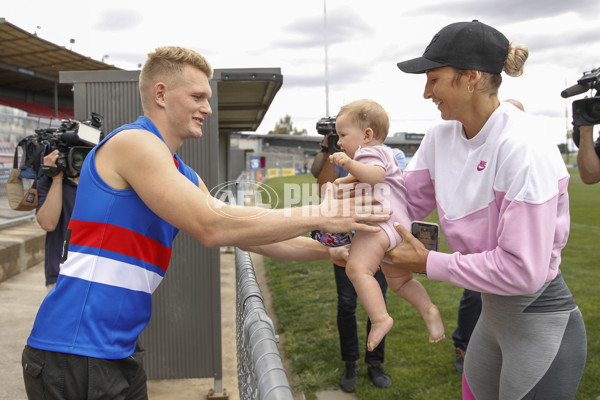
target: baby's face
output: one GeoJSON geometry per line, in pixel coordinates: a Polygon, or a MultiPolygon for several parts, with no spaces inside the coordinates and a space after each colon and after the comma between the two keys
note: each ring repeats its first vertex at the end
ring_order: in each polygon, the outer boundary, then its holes
{"type": "Polygon", "coordinates": [[[365,138],[365,134],[360,127],[356,126],[347,115],[343,114],[336,118],[336,131],[339,137],[338,144],[340,147],[349,157],[354,158],[355,153],[360,146],[364,145],[365,138]]]}

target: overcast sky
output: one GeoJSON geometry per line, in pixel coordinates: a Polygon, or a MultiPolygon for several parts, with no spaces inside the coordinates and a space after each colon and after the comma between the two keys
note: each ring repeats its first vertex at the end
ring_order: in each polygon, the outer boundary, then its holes
{"type": "Polygon", "coordinates": [[[382,104],[391,116],[391,133],[403,131],[424,133],[440,116],[432,101],[423,99],[424,75],[403,74],[396,66],[397,62],[421,55],[435,33],[450,23],[477,19],[498,29],[511,41],[527,45],[531,51],[523,77],[512,78],[505,75],[499,94],[501,99],[516,98],[523,103],[527,111],[540,117],[540,129],[547,130],[551,140],[562,143],[571,120],[571,102],[585,95],[581,95],[565,100],[559,95],[563,89],[576,83],[584,72],[600,67],[600,1],[596,0],[443,0],[423,0],[408,2],[384,0],[326,0],[329,102],[326,101],[324,0],[287,1],[281,0],[186,1],[172,0],[166,2],[105,0],[92,3],[67,0],[45,1],[35,0],[4,7],[1,17],[25,30],[84,55],[129,70],[136,70],[154,48],[165,45],[176,45],[191,48],[205,55],[214,68],[280,68],[284,83],[257,132],[265,133],[274,128],[278,120],[288,114],[297,128],[316,135],[315,122],[328,113],[334,116],[345,103],[361,98],[370,98],[382,104]]]}

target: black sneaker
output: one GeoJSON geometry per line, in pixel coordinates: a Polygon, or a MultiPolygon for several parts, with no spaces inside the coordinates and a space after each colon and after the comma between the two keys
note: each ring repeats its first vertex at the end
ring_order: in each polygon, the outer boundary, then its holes
{"type": "Polygon", "coordinates": [[[386,388],[392,386],[392,381],[390,377],[385,373],[381,364],[379,363],[374,363],[368,366],[368,374],[374,385],[378,388],[386,388]]]}
{"type": "Polygon", "coordinates": [[[356,387],[357,377],[359,370],[359,365],[354,362],[345,362],[345,371],[341,379],[341,383],[340,385],[341,389],[345,392],[350,393],[354,392],[356,387]]]}
{"type": "Polygon", "coordinates": [[[455,370],[460,374],[464,373],[463,372],[465,354],[465,350],[459,348],[455,348],[455,359],[454,364],[455,370]]]}

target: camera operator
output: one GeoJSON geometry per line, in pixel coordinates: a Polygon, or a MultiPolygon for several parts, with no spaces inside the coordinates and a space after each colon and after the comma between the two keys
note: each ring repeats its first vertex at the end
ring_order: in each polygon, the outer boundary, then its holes
{"type": "Polygon", "coordinates": [[[577,159],[578,163],[579,174],[583,182],[587,184],[592,184],[600,182],[600,159],[595,147],[600,147],[600,138],[598,138],[594,144],[593,137],[593,126],[579,126],[580,133],[579,148],[577,159]]]}
{"type": "MultiPolygon", "coordinates": [[[[79,177],[66,177],[62,171],[52,177],[43,174],[37,185],[38,197],[38,203],[36,211],[36,219],[40,226],[47,232],[45,242],[45,284],[48,292],[56,283],[60,268],[60,263],[63,245],[67,228],[74,206],[79,177]]],[[[56,167],[56,163],[59,156],[59,150],[57,149],[46,155],[43,160],[44,166],[56,167]]]]}
{"type": "Polygon", "coordinates": [[[335,133],[329,131],[324,137],[324,139],[321,145],[321,150],[315,157],[312,164],[311,168],[311,172],[314,177],[318,179],[321,172],[326,164],[330,164],[327,162],[329,154],[328,141],[329,137],[335,133]]]}

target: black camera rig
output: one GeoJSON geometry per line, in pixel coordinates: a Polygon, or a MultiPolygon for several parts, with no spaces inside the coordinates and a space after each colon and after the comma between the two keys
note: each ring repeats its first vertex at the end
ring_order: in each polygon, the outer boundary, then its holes
{"type": "Polygon", "coordinates": [[[80,173],[83,162],[90,150],[103,138],[102,128],[103,118],[100,114],[92,112],[90,121],[63,120],[58,128],[41,128],[35,130],[35,135],[28,136],[21,141],[23,148],[23,157],[21,165],[22,170],[31,170],[34,176],[40,177],[42,173],[52,178],[62,171],[68,177],[77,177],[80,173]],[[43,158],[54,150],[60,151],[55,167],[44,165],[43,158]]]}
{"type": "Polygon", "coordinates": [[[590,98],[586,98],[574,101],[572,105],[573,115],[573,126],[595,125],[600,123],[600,68],[596,68],[583,74],[576,84],[562,91],[561,96],[566,98],[583,93],[589,90],[595,90],[596,92],[594,96],[590,98]]]}
{"type": "Polygon", "coordinates": [[[328,138],[328,150],[330,154],[341,151],[340,147],[338,145],[339,137],[336,131],[336,117],[322,117],[316,124],[316,129],[318,134],[325,136],[332,133],[328,138]]]}
{"type": "MultiPolygon", "coordinates": [[[[578,127],[584,126],[600,124],[600,68],[596,68],[590,71],[584,72],[583,76],[579,79],[576,84],[562,91],[561,96],[565,98],[584,93],[589,90],[596,90],[593,97],[577,100],[572,103],[573,127],[573,140],[577,147],[579,147],[580,132],[578,127]]],[[[595,145],[596,153],[600,156],[600,140],[596,140],[595,145]]]]}

